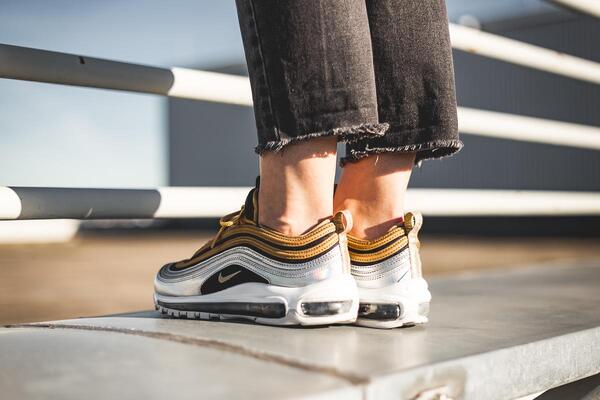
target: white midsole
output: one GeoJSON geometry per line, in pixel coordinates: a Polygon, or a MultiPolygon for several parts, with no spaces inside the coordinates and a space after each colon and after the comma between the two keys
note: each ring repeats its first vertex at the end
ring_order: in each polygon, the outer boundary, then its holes
{"type": "Polygon", "coordinates": [[[395,284],[373,289],[369,288],[359,288],[359,299],[360,303],[375,304],[397,304],[401,306],[402,313],[398,319],[390,321],[382,321],[364,318],[357,318],[357,324],[364,326],[382,328],[392,328],[412,324],[421,324],[427,322],[427,316],[421,314],[421,305],[431,301],[431,295],[429,291],[427,282],[422,278],[415,278],[399,282],[395,284]]]}
{"type": "Polygon", "coordinates": [[[302,316],[301,303],[324,302],[352,301],[351,311],[355,313],[358,307],[358,291],[353,277],[348,274],[340,274],[320,282],[300,287],[286,287],[260,283],[244,283],[212,294],[191,296],[168,296],[155,294],[155,300],[165,303],[226,303],[230,302],[265,303],[284,303],[289,314],[290,311],[302,316]]]}
{"type": "Polygon", "coordinates": [[[427,282],[422,278],[416,278],[412,279],[408,279],[394,284],[379,288],[358,288],[360,302],[365,303],[369,302],[374,303],[394,303],[399,299],[410,299],[423,302],[431,300],[431,295],[429,291],[427,282]]]}

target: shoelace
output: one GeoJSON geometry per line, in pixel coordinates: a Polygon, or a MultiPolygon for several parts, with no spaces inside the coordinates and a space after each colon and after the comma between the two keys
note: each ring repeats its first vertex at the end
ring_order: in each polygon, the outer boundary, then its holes
{"type": "Polygon", "coordinates": [[[219,230],[211,242],[210,247],[212,249],[225,230],[233,225],[238,224],[245,210],[245,206],[243,204],[240,210],[226,215],[220,218],[219,222],[220,226],[219,230]]]}
{"type": "Polygon", "coordinates": [[[228,228],[239,223],[242,217],[245,210],[245,206],[243,204],[240,210],[226,215],[220,218],[219,223],[220,227],[218,232],[212,240],[204,245],[191,256],[190,258],[176,262],[175,265],[185,264],[189,262],[201,254],[205,250],[208,248],[212,249],[220,238],[224,231],[228,228]]]}

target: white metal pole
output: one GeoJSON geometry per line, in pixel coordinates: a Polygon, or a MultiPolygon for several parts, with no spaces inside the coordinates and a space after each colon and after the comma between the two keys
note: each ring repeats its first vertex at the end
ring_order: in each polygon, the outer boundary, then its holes
{"type": "Polygon", "coordinates": [[[0,78],[4,78],[98,88],[164,95],[181,98],[228,103],[249,106],[253,104],[248,78],[229,74],[181,68],[161,68],[49,51],[8,45],[0,44],[0,78]]]}
{"type": "MultiPolygon", "coordinates": [[[[58,83],[161,94],[177,97],[248,106],[252,106],[252,97],[248,78],[227,74],[178,68],[170,70],[83,57],[83,65],[78,56],[5,45],[0,45],[0,77],[58,83]]],[[[600,128],[584,126],[580,125],[466,108],[459,108],[459,125],[462,132],[478,135],[596,149],[600,148],[600,128]]]]}
{"type": "MultiPolygon", "coordinates": [[[[598,63],[526,43],[454,24],[449,24],[452,47],[466,52],[497,59],[511,63],[594,83],[600,85],[600,64],[598,63]]],[[[600,8],[600,0],[594,0],[597,4],[600,8]]]]}
{"type": "Polygon", "coordinates": [[[192,99],[248,106],[252,106],[253,102],[250,84],[248,77],[213,72],[180,68],[170,68],[173,75],[173,86],[168,90],[167,95],[173,97],[192,99]]]}
{"type": "MultiPolygon", "coordinates": [[[[181,68],[161,68],[100,59],[96,58],[0,44],[0,77],[5,78],[147,93],[199,100],[211,101],[242,105],[253,105],[248,78],[227,74],[181,68]]],[[[547,49],[450,23],[450,30],[453,47],[462,50],[562,75],[595,83],[600,83],[600,64],[547,49]]]]}
{"type": "Polygon", "coordinates": [[[21,200],[17,194],[14,190],[8,187],[0,187],[0,220],[10,220],[19,219],[22,209],[21,200]]]}
{"type": "Polygon", "coordinates": [[[458,113],[459,131],[472,134],[513,140],[526,141],[582,148],[600,150],[600,128],[570,123],[503,113],[460,107],[458,113]]]}
{"type": "Polygon", "coordinates": [[[591,15],[595,17],[600,18],[600,0],[548,0],[551,2],[556,3],[580,12],[591,15]]]}
{"type": "Polygon", "coordinates": [[[582,215],[600,215],[600,193],[548,191],[485,190],[473,189],[408,189],[406,208],[410,210],[418,210],[429,216],[537,216],[582,215]]]}
{"type": "MultiPolygon", "coordinates": [[[[0,187],[0,220],[29,219],[97,219],[168,218],[216,218],[240,208],[248,191],[249,187],[170,187],[154,189],[95,189],[73,188],[38,188],[0,187]]],[[[407,199],[407,208],[420,211],[429,216],[544,216],[567,215],[600,215],[600,193],[543,191],[438,189],[409,189],[407,199]]]]}

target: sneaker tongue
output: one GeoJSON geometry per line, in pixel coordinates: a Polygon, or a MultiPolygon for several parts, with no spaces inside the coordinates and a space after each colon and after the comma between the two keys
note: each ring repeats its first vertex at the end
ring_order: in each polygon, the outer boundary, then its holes
{"type": "Polygon", "coordinates": [[[244,217],[249,220],[253,221],[258,224],[258,190],[260,181],[260,177],[257,177],[256,182],[255,188],[252,189],[248,194],[245,201],[244,208],[244,217]]]}

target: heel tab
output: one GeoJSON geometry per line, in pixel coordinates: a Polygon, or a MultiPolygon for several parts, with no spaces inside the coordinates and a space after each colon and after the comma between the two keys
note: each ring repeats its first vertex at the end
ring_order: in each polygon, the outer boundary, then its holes
{"type": "Polygon", "coordinates": [[[420,256],[420,242],[418,238],[418,233],[422,226],[423,222],[422,214],[418,212],[407,212],[405,216],[404,226],[408,240],[408,245],[410,257],[411,269],[411,278],[422,278],[422,264],[420,256]]]}
{"type": "Polygon", "coordinates": [[[347,233],[352,229],[353,223],[352,215],[350,211],[346,210],[336,212],[332,220],[335,226],[338,237],[340,249],[342,256],[343,266],[343,270],[345,274],[351,274],[351,262],[350,255],[348,249],[348,244],[347,233]]]}
{"type": "Polygon", "coordinates": [[[407,232],[411,232],[418,233],[422,226],[423,222],[423,218],[421,212],[407,212],[404,216],[404,227],[406,228],[407,232]]]}
{"type": "Polygon", "coordinates": [[[352,229],[353,223],[352,214],[347,210],[343,210],[336,212],[332,220],[336,227],[336,231],[338,234],[343,233],[347,233],[352,229]]]}

